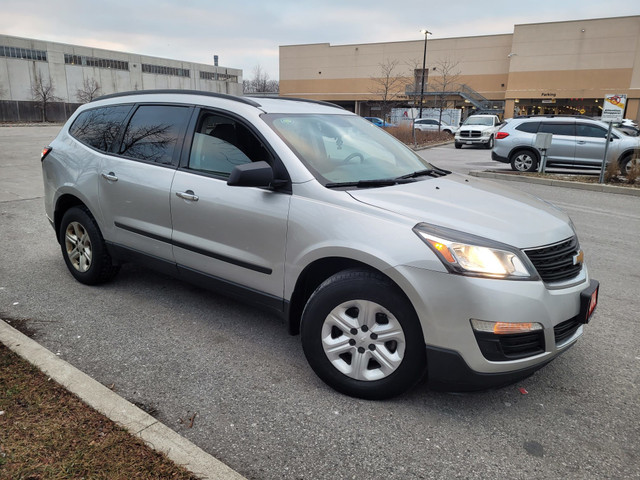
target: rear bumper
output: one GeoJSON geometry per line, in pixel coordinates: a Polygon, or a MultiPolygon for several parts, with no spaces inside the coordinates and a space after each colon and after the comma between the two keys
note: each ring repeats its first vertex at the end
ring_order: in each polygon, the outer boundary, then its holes
{"type": "Polygon", "coordinates": [[[491,156],[492,160],[504,163],[510,163],[508,157],[506,157],[499,155],[493,150],[491,153],[491,156]]]}

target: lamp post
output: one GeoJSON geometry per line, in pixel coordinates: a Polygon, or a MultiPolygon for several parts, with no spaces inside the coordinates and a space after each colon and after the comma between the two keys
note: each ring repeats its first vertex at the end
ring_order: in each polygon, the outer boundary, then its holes
{"type": "Polygon", "coordinates": [[[424,36],[424,44],[423,63],[421,83],[420,105],[419,114],[418,118],[422,118],[422,112],[424,95],[425,73],[426,63],[426,59],[427,43],[428,35],[433,33],[425,29],[420,31],[424,36]]]}

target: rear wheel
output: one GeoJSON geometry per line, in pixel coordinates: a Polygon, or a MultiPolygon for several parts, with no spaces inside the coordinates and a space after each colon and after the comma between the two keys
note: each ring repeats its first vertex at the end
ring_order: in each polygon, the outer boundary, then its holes
{"type": "Polygon", "coordinates": [[[630,170],[635,166],[640,166],[640,159],[637,155],[631,154],[627,154],[620,162],[620,168],[622,175],[627,176],[630,170]]]}
{"type": "Polygon", "coordinates": [[[537,167],[538,160],[536,155],[532,152],[528,150],[521,150],[511,155],[510,159],[510,163],[513,170],[521,172],[528,172],[535,171],[537,167]]]}
{"type": "Polygon", "coordinates": [[[61,222],[59,241],[65,262],[70,272],[79,282],[90,285],[103,283],[113,278],[119,270],[119,265],[114,265],[106,247],[104,240],[95,220],[86,207],[71,207],[64,215],[61,222]]]}
{"type": "Polygon", "coordinates": [[[383,399],[401,394],[421,379],[426,369],[426,351],[421,328],[415,311],[399,288],[388,279],[379,273],[363,270],[347,270],[334,275],[319,286],[309,299],[302,316],[301,333],[303,349],[308,362],[319,377],[334,389],[352,396],[368,399],[383,399]]]}

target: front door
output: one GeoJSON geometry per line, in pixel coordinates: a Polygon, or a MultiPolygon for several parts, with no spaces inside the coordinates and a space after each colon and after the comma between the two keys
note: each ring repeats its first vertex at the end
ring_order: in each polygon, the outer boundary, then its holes
{"type": "Polygon", "coordinates": [[[215,112],[202,111],[196,123],[189,155],[176,173],[171,190],[171,205],[173,232],[174,257],[179,267],[185,272],[203,273],[214,280],[218,280],[282,301],[284,285],[284,265],[287,225],[291,194],[251,187],[231,187],[225,182],[235,165],[263,160],[273,163],[273,159],[256,136],[246,126],[232,118],[215,112]]]}

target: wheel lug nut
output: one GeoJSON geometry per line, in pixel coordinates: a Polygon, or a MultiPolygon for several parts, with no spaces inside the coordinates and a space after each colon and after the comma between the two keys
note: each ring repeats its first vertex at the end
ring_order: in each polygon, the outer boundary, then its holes
{"type": "Polygon", "coordinates": [[[376,350],[376,345],[374,344],[370,344],[368,348],[370,348],[368,349],[372,351],[376,350]]]}
{"type": "Polygon", "coordinates": [[[370,336],[370,337],[372,340],[376,340],[378,337],[379,336],[375,333],[372,333],[370,336]]]}
{"type": "Polygon", "coordinates": [[[356,328],[352,328],[351,327],[350,332],[352,335],[356,335],[358,332],[356,328]]]}
{"type": "Polygon", "coordinates": [[[359,347],[358,350],[358,352],[362,354],[363,353],[365,352],[365,348],[363,347],[359,347]]]}
{"type": "Polygon", "coordinates": [[[365,325],[361,327],[361,329],[363,332],[367,332],[368,330],[368,326],[365,325]]]}
{"type": "Polygon", "coordinates": [[[349,345],[354,346],[356,345],[356,341],[354,339],[350,339],[352,340],[349,340],[349,345]]]}

